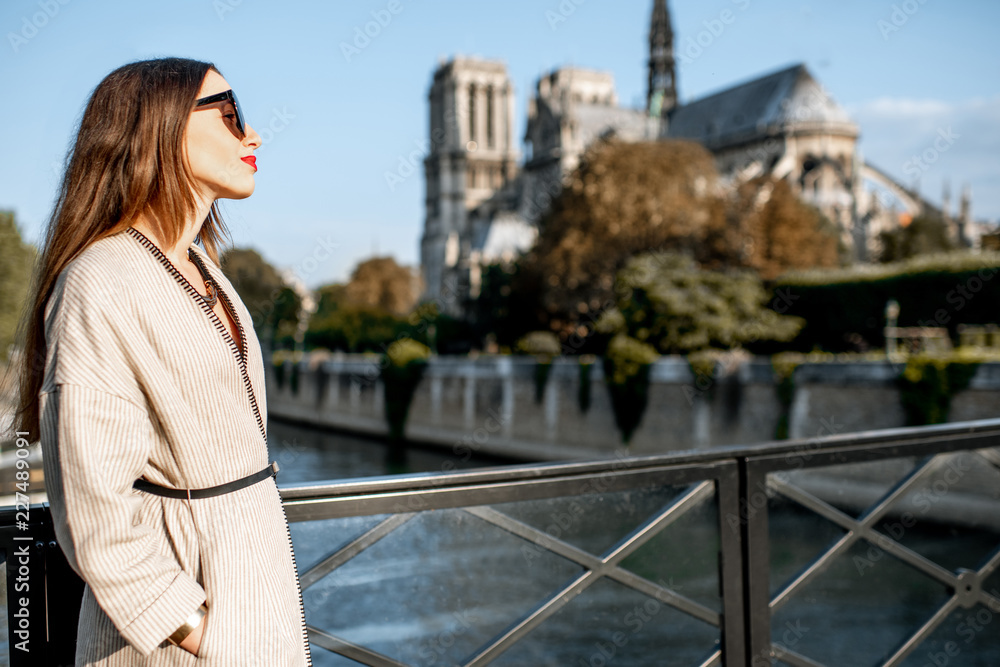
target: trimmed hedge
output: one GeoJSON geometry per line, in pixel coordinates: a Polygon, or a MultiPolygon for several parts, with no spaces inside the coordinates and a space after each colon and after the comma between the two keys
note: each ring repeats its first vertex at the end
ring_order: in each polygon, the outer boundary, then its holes
{"type": "Polygon", "coordinates": [[[405,441],[405,425],[415,391],[423,376],[431,350],[421,343],[410,339],[404,339],[391,344],[382,358],[380,375],[383,383],[385,414],[389,429],[388,439],[391,445],[405,441]]]}
{"type": "Polygon", "coordinates": [[[817,349],[835,352],[884,347],[885,306],[891,298],[901,305],[897,325],[903,327],[946,327],[954,342],[958,341],[957,327],[961,324],[988,324],[1000,320],[997,305],[1000,301],[1000,253],[962,253],[957,254],[926,256],[895,264],[853,267],[845,270],[805,272],[788,274],[777,281],[772,305],[779,313],[803,317],[807,324],[788,347],[802,351],[817,349]]]}
{"type": "Polygon", "coordinates": [[[622,436],[622,443],[628,448],[632,436],[639,425],[648,403],[648,397],[650,366],[660,357],[653,346],[619,333],[609,344],[607,354],[604,358],[605,383],[608,389],[616,423],[622,436]]]}

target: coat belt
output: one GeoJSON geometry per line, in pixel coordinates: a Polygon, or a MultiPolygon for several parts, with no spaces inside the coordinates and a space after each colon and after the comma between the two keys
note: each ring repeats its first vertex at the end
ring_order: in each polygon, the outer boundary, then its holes
{"type": "Polygon", "coordinates": [[[196,489],[179,489],[161,486],[148,481],[144,478],[137,479],[133,484],[133,488],[145,492],[166,497],[178,499],[198,499],[211,497],[235,491],[247,487],[276,475],[279,469],[277,462],[273,460],[270,465],[260,471],[233,481],[212,487],[196,489]]]}

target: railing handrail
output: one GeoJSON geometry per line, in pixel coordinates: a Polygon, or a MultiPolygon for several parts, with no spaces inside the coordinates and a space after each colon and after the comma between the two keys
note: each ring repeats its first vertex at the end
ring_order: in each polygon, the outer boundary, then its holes
{"type": "MultiPolygon", "coordinates": [[[[614,457],[570,462],[516,464],[463,471],[447,471],[358,478],[279,487],[283,500],[310,500],[398,492],[439,489],[531,479],[535,480],[612,471],[636,471],[648,468],[693,464],[706,465],[734,459],[743,460],[808,453],[812,455],[829,454],[836,451],[877,446],[911,448],[923,443],[970,436],[1000,436],[1000,418],[925,426],[892,428],[760,443],[752,445],[735,445],[715,447],[709,450],[685,450],[662,454],[633,457],[618,455],[614,457]]],[[[891,455],[906,456],[905,450],[891,455]]]]}

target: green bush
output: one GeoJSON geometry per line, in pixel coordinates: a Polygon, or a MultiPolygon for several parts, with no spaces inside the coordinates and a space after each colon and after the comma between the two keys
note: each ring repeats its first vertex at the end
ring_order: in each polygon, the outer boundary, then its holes
{"type": "Polygon", "coordinates": [[[722,353],[718,350],[702,350],[688,354],[686,358],[689,367],[695,380],[695,387],[699,389],[695,394],[700,394],[710,401],[714,393],[717,366],[722,353]]]}
{"type": "Polygon", "coordinates": [[[519,353],[532,355],[553,357],[561,355],[561,348],[558,337],[553,333],[549,331],[535,331],[527,334],[517,341],[515,348],[519,353]]]}
{"type": "Polygon", "coordinates": [[[536,355],[536,364],[534,368],[535,401],[538,405],[543,401],[545,388],[551,371],[553,357],[560,355],[561,349],[558,338],[554,333],[547,331],[535,331],[527,334],[517,341],[515,348],[518,353],[536,355]]]}
{"type": "Polygon", "coordinates": [[[389,442],[401,442],[404,438],[406,421],[414,393],[422,378],[431,350],[425,345],[409,338],[404,338],[393,343],[389,346],[382,360],[381,378],[383,383],[385,414],[389,429],[389,442]]]}
{"type": "Polygon", "coordinates": [[[805,359],[800,355],[787,353],[774,355],[771,360],[772,366],[777,383],[775,387],[778,401],[781,407],[781,411],[775,431],[775,439],[784,440],[789,438],[789,430],[791,410],[795,392],[794,375],[796,369],[805,359]]]}
{"type": "Polygon", "coordinates": [[[591,355],[582,355],[579,360],[578,405],[581,413],[587,413],[591,404],[591,373],[594,363],[594,357],[591,355]]]}
{"type": "Polygon", "coordinates": [[[312,319],[304,339],[305,345],[310,349],[318,347],[355,353],[366,352],[380,352],[393,341],[403,337],[413,337],[426,343],[426,333],[416,332],[407,320],[375,308],[349,304],[340,306],[324,316],[312,319]]]}
{"type": "Polygon", "coordinates": [[[947,423],[952,400],[955,395],[967,388],[982,361],[995,359],[995,355],[983,355],[959,350],[947,356],[918,355],[909,359],[898,380],[902,405],[907,418],[907,424],[913,426],[947,423]]]}
{"type": "Polygon", "coordinates": [[[781,311],[804,318],[806,325],[790,345],[794,350],[807,351],[817,348],[833,352],[884,348],[885,307],[891,298],[901,305],[897,325],[903,327],[923,326],[946,327],[953,341],[958,341],[958,327],[962,324],[987,324],[999,321],[996,304],[1000,302],[1000,280],[995,279],[1000,265],[1000,253],[954,253],[945,255],[922,256],[894,264],[856,266],[844,270],[790,273],[777,280],[776,291],[781,311]]]}
{"type": "Polygon", "coordinates": [[[632,259],[618,275],[617,293],[618,311],[606,312],[597,325],[598,333],[619,332],[652,346],[662,354],[682,354],[711,349],[726,350],[761,341],[790,341],[805,323],[797,318],[781,316],[766,307],[772,296],[753,273],[708,271],[697,267],[692,259],[672,253],[652,253],[632,259]]]}
{"type": "Polygon", "coordinates": [[[635,430],[640,423],[648,402],[649,374],[650,366],[660,357],[651,345],[619,333],[612,339],[604,358],[605,380],[609,393],[617,425],[622,435],[623,444],[628,445],[635,430]]]}

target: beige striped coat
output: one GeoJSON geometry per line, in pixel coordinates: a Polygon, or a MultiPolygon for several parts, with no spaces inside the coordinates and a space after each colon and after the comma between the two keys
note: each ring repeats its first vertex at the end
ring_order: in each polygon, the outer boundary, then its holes
{"type": "Polygon", "coordinates": [[[41,440],[48,494],[60,546],[86,584],[78,632],[77,665],[166,667],[183,665],[295,667],[311,664],[301,596],[287,523],[274,478],[228,494],[189,502],[134,491],[133,480],[142,476],[159,485],[197,489],[225,483],[267,467],[266,404],[262,358],[249,313],[222,272],[196,246],[242,331],[243,345],[239,346],[185,278],[146,237],[131,229],[88,246],[60,275],[45,312],[48,351],[41,397],[41,440]],[[205,600],[209,610],[198,658],[164,641],[205,600]]]}

